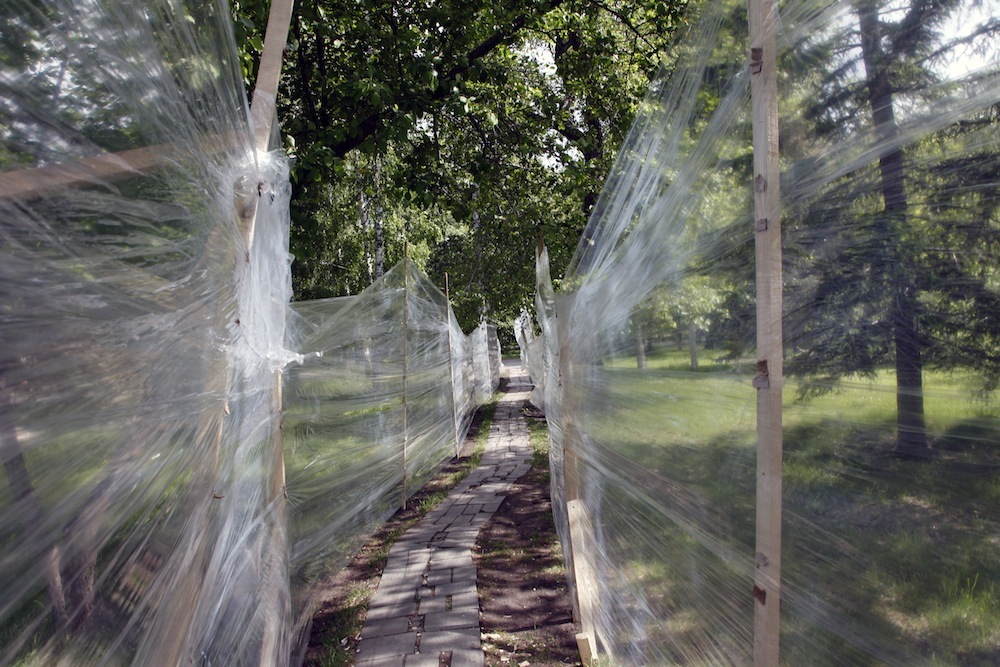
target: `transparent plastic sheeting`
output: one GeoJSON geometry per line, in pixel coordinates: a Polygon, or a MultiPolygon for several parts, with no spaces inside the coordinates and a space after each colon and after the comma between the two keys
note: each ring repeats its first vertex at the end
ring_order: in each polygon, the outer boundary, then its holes
{"type": "MultiPolygon", "coordinates": [[[[998,3],[825,2],[782,2],[778,24],[778,79],[784,273],[783,515],[780,638],[781,663],[789,665],[994,665],[1000,663],[1000,399],[1000,69],[998,3]]],[[[547,380],[544,402],[550,423],[558,526],[575,576],[578,612],[613,665],[724,665],[753,663],[756,470],[755,305],[749,78],[746,9],[740,2],[703,5],[700,20],[678,47],[679,65],[654,84],[614,168],[563,284],[572,287],[553,301],[543,278],[537,315],[558,380],[547,380]]],[[[532,368],[533,378],[554,372],[532,368]]]]}
{"type": "Polygon", "coordinates": [[[289,501],[293,526],[292,581],[310,582],[323,573],[332,571],[360,545],[360,541],[387,519],[449,459],[457,455],[469,427],[475,407],[488,400],[499,381],[499,348],[495,328],[483,324],[466,338],[459,326],[444,295],[411,263],[404,260],[359,296],[293,303],[293,329],[296,349],[304,350],[304,360],[286,371],[284,430],[289,501]]]}
{"type": "Polygon", "coordinates": [[[0,10],[0,406],[0,664],[35,665],[276,665],[294,663],[311,615],[315,580],[346,559],[354,543],[454,452],[475,403],[484,399],[494,381],[475,373],[490,366],[485,333],[464,337],[440,293],[408,265],[352,300],[301,305],[291,314],[287,162],[279,153],[255,154],[228,8],[218,2],[6,0],[0,10]],[[284,443],[281,439],[282,389],[286,395],[284,443]]]}

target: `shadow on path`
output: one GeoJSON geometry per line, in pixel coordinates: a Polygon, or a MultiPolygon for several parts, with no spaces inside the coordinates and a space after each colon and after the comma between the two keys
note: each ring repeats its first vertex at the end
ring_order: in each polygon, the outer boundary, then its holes
{"type": "Polygon", "coordinates": [[[532,451],[522,409],[532,387],[527,375],[518,368],[508,366],[505,394],[498,402],[480,466],[452,490],[447,498],[410,528],[392,547],[377,590],[369,605],[356,658],[356,667],[483,667],[485,660],[480,634],[479,601],[475,566],[472,551],[479,533],[499,507],[514,482],[527,473],[531,466],[532,451]]]}

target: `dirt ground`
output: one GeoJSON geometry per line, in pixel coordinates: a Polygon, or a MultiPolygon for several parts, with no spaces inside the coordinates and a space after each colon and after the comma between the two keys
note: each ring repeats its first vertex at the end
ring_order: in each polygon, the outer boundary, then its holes
{"type": "Polygon", "coordinates": [[[480,621],[487,666],[520,665],[542,667],[580,664],[562,554],[554,529],[549,496],[549,476],[547,468],[535,465],[514,487],[492,519],[480,533],[474,554],[478,570],[478,585],[480,597],[480,621]]]}
{"type": "MultiPolygon", "coordinates": [[[[562,555],[552,522],[547,465],[536,465],[515,485],[489,523],[481,531],[473,554],[478,568],[481,631],[488,666],[552,667],[564,665],[580,665],[562,555]]],[[[353,665],[368,602],[375,591],[391,545],[471,468],[471,456],[482,415],[477,414],[462,452],[408,502],[407,509],[398,512],[371,537],[344,569],[323,583],[321,595],[325,600],[315,615],[303,664],[318,667],[349,667],[353,665]]],[[[528,411],[530,421],[540,419],[538,412],[528,411]]]]}

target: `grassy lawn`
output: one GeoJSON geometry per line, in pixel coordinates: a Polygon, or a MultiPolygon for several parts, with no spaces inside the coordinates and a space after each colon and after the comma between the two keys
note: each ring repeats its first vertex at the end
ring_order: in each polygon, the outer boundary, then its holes
{"type": "MultiPolygon", "coordinates": [[[[979,392],[973,373],[925,373],[927,426],[935,455],[927,462],[894,457],[895,392],[893,375],[888,370],[871,379],[849,378],[821,397],[797,401],[798,387],[787,384],[784,414],[783,662],[790,665],[879,664],[992,665],[1000,662],[1000,531],[995,517],[1000,495],[1000,400],[979,392]]],[[[612,359],[590,371],[578,423],[589,439],[585,456],[591,471],[591,506],[598,507],[606,555],[605,596],[636,616],[608,621],[612,632],[641,661],[657,663],[713,664],[713,654],[727,662],[750,662],[753,616],[751,596],[754,544],[755,397],[749,375],[703,357],[697,372],[690,371],[686,351],[653,354],[647,370],[636,370],[634,358],[612,359]],[[637,639],[635,629],[635,619],[646,629],[637,639]]]]}

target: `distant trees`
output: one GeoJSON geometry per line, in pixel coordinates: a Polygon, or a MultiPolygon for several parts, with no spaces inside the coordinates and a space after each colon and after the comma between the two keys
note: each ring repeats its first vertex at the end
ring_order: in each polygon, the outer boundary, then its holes
{"type": "MultiPolygon", "coordinates": [[[[521,0],[491,4],[450,0],[428,3],[405,0],[304,0],[296,5],[279,105],[279,118],[291,153],[295,154],[292,245],[297,294],[300,298],[350,293],[362,288],[373,273],[367,269],[380,249],[386,267],[400,260],[404,237],[439,285],[448,271],[460,321],[471,328],[487,308],[492,318],[510,322],[532,297],[534,238],[542,231],[550,249],[557,278],[570,257],[636,107],[682,20],[686,2],[657,0],[521,0]]],[[[247,71],[252,71],[255,44],[264,24],[262,2],[241,0],[234,5],[247,71]]]]}
{"type": "MultiPolygon", "coordinates": [[[[897,453],[909,456],[927,456],[922,375],[927,364],[949,367],[968,363],[995,385],[997,380],[997,302],[992,263],[996,263],[998,175],[996,143],[976,145],[986,127],[997,129],[995,104],[978,112],[950,117],[938,71],[950,52],[966,41],[941,34],[940,27],[962,3],[915,0],[890,12],[875,0],[858,0],[854,6],[857,28],[811,46],[811,63],[830,62],[820,78],[817,95],[805,116],[817,138],[829,140],[832,148],[849,137],[859,154],[868,145],[878,163],[862,158],[814,194],[789,224],[792,251],[789,256],[790,315],[787,319],[786,340],[791,347],[788,371],[809,379],[806,392],[820,390],[844,374],[869,374],[889,363],[894,366],[897,385],[897,453]],[[906,109],[908,138],[902,135],[899,110],[906,109]]],[[[1000,25],[990,19],[972,40],[1000,31],[1000,25]]]]}

